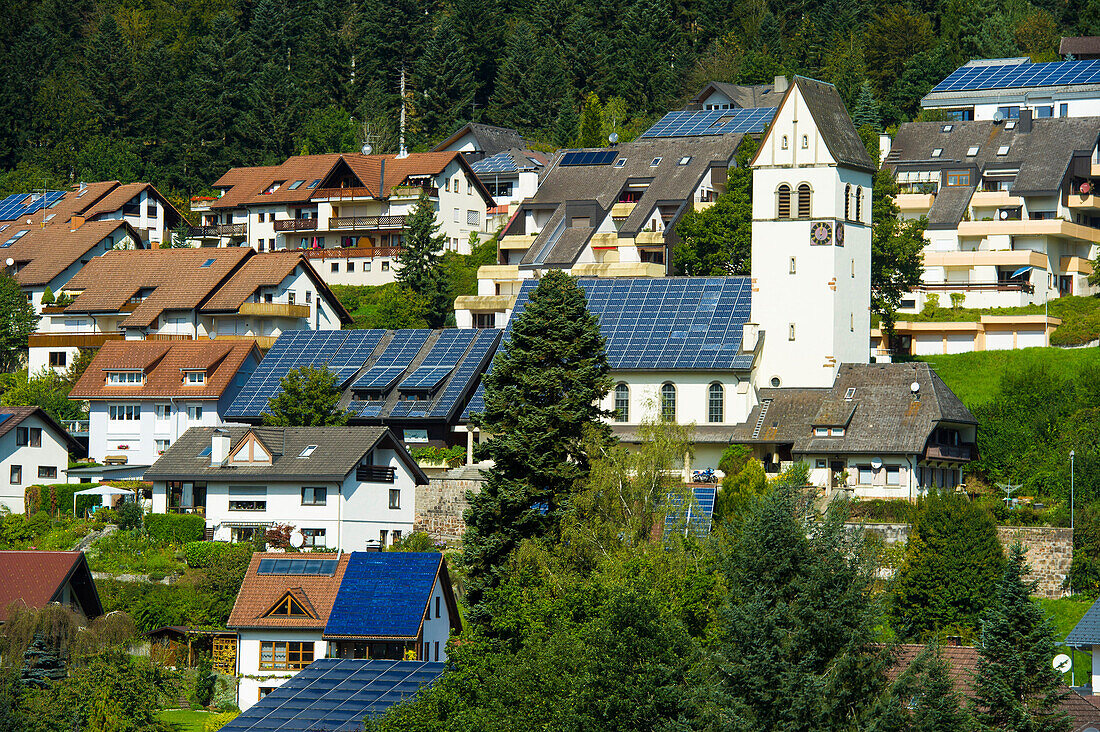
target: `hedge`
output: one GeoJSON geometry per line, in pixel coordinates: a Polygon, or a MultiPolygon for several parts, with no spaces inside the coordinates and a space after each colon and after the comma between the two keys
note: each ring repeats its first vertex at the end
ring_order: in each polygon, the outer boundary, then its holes
{"type": "Polygon", "coordinates": [[[192,514],[147,514],[144,518],[146,531],[152,539],[162,544],[169,544],[184,545],[190,542],[199,541],[203,539],[205,528],[205,520],[203,516],[192,514]]]}
{"type": "Polygon", "coordinates": [[[253,550],[250,544],[245,543],[233,544],[225,542],[203,541],[193,541],[185,544],[183,548],[186,561],[190,568],[205,568],[222,562],[236,554],[242,555],[251,554],[253,550]]]}
{"type": "MultiPolygon", "coordinates": [[[[30,515],[42,510],[51,516],[58,516],[62,514],[73,515],[73,495],[76,491],[94,487],[94,484],[46,484],[29,486],[24,492],[25,504],[25,514],[30,515]]],[[[98,496],[79,496],[78,501],[78,516],[83,509],[99,503],[98,496]]]]}

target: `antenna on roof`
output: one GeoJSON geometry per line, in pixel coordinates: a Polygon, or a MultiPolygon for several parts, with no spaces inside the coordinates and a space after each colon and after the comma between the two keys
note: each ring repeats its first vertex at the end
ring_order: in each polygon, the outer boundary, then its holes
{"type": "Polygon", "coordinates": [[[407,99],[406,98],[406,78],[404,65],[403,64],[401,69],[400,84],[401,108],[400,115],[399,148],[398,158],[404,158],[408,156],[405,144],[406,108],[407,99]]]}

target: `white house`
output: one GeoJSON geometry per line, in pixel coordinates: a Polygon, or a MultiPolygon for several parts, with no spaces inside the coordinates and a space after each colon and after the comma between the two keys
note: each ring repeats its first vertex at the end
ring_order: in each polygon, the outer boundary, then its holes
{"type": "Polygon", "coordinates": [[[489,228],[494,229],[505,224],[515,206],[537,192],[541,173],[549,161],[544,153],[526,149],[512,148],[472,163],[471,168],[493,197],[494,205],[488,212],[490,221],[489,228]]]}
{"type": "Polygon", "coordinates": [[[238,633],[237,673],[239,680],[239,707],[247,709],[318,658],[337,658],[445,661],[447,639],[462,628],[445,560],[439,553],[391,552],[370,551],[335,554],[254,554],[227,626],[238,633]]]}
{"type": "Polygon", "coordinates": [[[62,483],[66,482],[70,451],[77,452],[82,448],[47,412],[37,407],[0,407],[0,504],[17,513],[25,511],[24,498],[26,488],[32,485],[62,483]]]}
{"type": "Polygon", "coordinates": [[[98,463],[125,464],[133,468],[136,478],[190,427],[223,425],[227,408],[256,368],[261,357],[254,340],[218,340],[193,341],[109,341],[101,347],[71,391],[69,398],[89,402],[89,435],[88,456],[98,463]]]}
{"type": "Polygon", "coordinates": [[[382,427],[258,427],[228,426],[191,428],[172,444],[145,473],[145,479],[153,483],[152,512],[200,513],[217,540],[243,541],[273,525],[291,525],[303,535],[305,546],[323,546],[349,551],[366,548],[369,543],[394,544],[413,530],[415,486],[428,483],[425,475],[391,431],[382,427]]]}
{"type": "Polygon", "coordinates": [[[777,107],[788,86],[788,82],[785,76],[776,76],[773,84],[765,85],[739,85],[730,83],[713,81],[706,84],[703,88],[689,103],[688,108],[708,111],[746,108],[777,107]]]}

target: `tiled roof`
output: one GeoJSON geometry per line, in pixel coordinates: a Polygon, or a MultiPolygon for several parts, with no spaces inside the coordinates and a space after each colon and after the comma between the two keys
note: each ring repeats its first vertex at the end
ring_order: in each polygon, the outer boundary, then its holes
{"type": "Polygon", "coordinates": [[[236,311],[261,287],[272,287],[278,285],[300,265],[306,263],[306,258],[299,253],[292,251],[263,254],[249,258],[240,268],[203,303],[202,311],[236,311]]]}
{"type": "Polygon", "coordinates": [[[353,552],[325,629],[324,637],[414,638],[418,636],[436,580],[443,566],[443,554],[428,552],[353,552]]]}
{"type": "Polygon", "coordinates": [[[19,603],[31,608],[42,608],[51,602],[59,600],[59,593],[66,582],[71,579],[81,604],[91,617],[102,615],[102,607],[83,553],[72,551],[0,551],[0,620],[6,620],[10,604],[19,603]]]}
{"type": "Polygon", "coordinates": [[[721,92],[740,108],[749,108],[777,106],[780,95],[773,91],[775,85],[740,85],[715,81],[711,81],[692,100],[701,103],[709,94],[712,89],[721,92]]]}
{"type": "MultiPolygon", "coordinates": [[[[92,205],[85,209],[83,215],[91,219],[103,214],[113,213],[119,210],[127,203],[145,191],[150,191],[166,210],[165,225],[170,227],[182,219],[181,213],[151,184],[139,182],[123,185],[119,185],[116,180],[116,186],[92,205]]],[[[76,195],[72,191],[67,196],[76,195]]]]}
{"type": "Polygon", "coordinates": [[[66,313],[117,312],[133,296],[143,289],[153,290],[120,325],[124,327],[144,327],[154,322],[164,310],[191,310],[199,306],[247,258],[255,254],[250,248],[199,248],[195,249],[162,249],[109,252],[91,261],[70,280],[65,289],[82,291],[66,309],[66,313]]]}
{"type": "Polygon", "coordinates": [[[373,426],[339,427],[259,427],[227,426],[222,428],[230,433],[232,452],[250,432],[274,454],[271,464],[234,464],[230,466],[210,467],[210,457],[198,454],[211,446],[213,427],[191,428],[175,441],[145,473],[145,480],[172,480],[184,476],[228,481],[261,478],[272,480],[290,480],[306,478],[341,480],[357,467],[364,456],[380,444],[394,450],[405,464],[418,484],[427,484],[427,478],[388,428],[373,426]],[[308,457],[298,457],[311,444],[317,447],[308,457]]]}
{"type": "Polygon", "coordinates": [[[260,356],[254,340],[227,341],[200,341],[108,341],[102,346],[70,393],[70,398],[89,399],[170,397],[184,397],[194,399],[216,399],[222,396],[251,352],[258,363],[260,356]],[[144,384],[106,385],[106,372],[112,370],[142,368],[145,374],[144,384]],[[182,369],[206,369],[205,383],[197,386],[185,385],[182,369]]]}
{"type": "Polygon", "coordinates": [[[1063,37],[1060,42],[1059,49],[1059,54],[1063,56],[1070,55],[1079,56],[1093,56],[1100,55],[1100,36],[1081,36],[1079,37],[1063,37]]]}
{"type": "Polygon", "coordinates": [[[67,430],[52,417],[49,413],[37,406],[2,406],[0,410],[0,437],[6,434],[32,415],[44,421],[67,446],[72,451],[78,451],[84,448],[69,434],[67,430]]]}
{"type": "Polygon", "coordinates": [[[1089,609],[1065,639],[1066,644],[1073,646],[1079,646],[1100,645],[1100,599],[1089,608],[1089,609]]]}
{"type": "Polygon", "coordinates": [[[116,243],[125,235],[129,235],[140,246],[141,238],[127,222],[119,220],[88,221],[74,230],[69,223],[53,222],[42,228],[40,224],[28,225],[12,223],[0,235],[0,244],[24,228],[29,232],[0,251],[0,259],[12,258],[19,266],[15,279],[23,286],[47,285],[63,272],[86,255],[90,256],[89,252],[107,237],[115,235],[116,243]]]}
{"type": "Polygon", "coordinates": [[[346,553],[340,556],[334,575],[295,575],[258,574],[260,560],[264,558],[287,558],[285,553],[257,553],[253,554],[250,563],[227,624],[228,628],[286,628],[323,630],[327,621],[351,555],[346,553]],[[278,601],[289,593],[316,617],[308,618],[279,616],[263,617],[278,601]]]}
{"type": "Polygon", "coordinates": [[[527,145],[517,131],[513,129],[477,123],[468,123],[461,127],[445,140],[434,148],[433,152],[445,152],[449,146],[467,134],[472,134],[477,143],[478,150],[487,156],[491,156],[510,148],[522,148],[527,145]]]}
{"type": "Polygon", "coordinates": [[[811,113],[819,131],[831,155],[840,164],[874,173],[876,168],[855,128],[843,101],[833,84],[796,76],[791,88],[798,87],[811,113]]]}

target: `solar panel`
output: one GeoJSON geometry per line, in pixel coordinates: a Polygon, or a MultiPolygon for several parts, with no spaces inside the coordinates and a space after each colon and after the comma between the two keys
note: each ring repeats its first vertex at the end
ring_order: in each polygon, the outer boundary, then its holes
{"type": "Polygon", "coordinates": [[[418,635],[424,613],[432,592],[441,565],[442,555],[434,552],[354,552],[349,557],[340,586],[324,631],[325,636],[373,636],[391,638],[414,638],[418,635]]]}
{"type": "Polygon", "coordinates": [[[396,330],[393,338],[376,361],[352,386],[353,391],[386,391],[392,388],[393,384],[408,367],[423,346],[432,331],[425,329],[396,330]]]}
{"type": "Polygon", "coordinates": [[[0,424],[1,424],[14,415],[10,414],[0,414],[0,424]]]}
{"type": "Polygon", "coordinates": [[[1043,63],[1022,62],[1014,64],[961,66],[933,88],[931,92],[966,91],[1006,88],[1019,88],[1092,84],[1100,84],[1100,59],[1043,63]]]}
{"type": "Polygon", "coordinates": [[[284,732],[308,730],[324,730],[331,732],[361,730],[365,719],[382,715],[393,705],[411,697],[441,676],[447,665],[435,662],[323,658],[315,661],[221,728],[223,732],[284,732]]]}
{"type": "Polygon", "coordinates": [[[479,176],[486,174],[501,173],[514,173],[518,172],[519,168],[513,156],[509,152],[505,151],[481,160],[471,165],[473,172],[479,176]]]}
{"type": "Polygon", "coordinates": [[[669,493],[665,524],[666,534],[676,530],[693,533],[697,536],[704,536],[710,533],[717,489],[717,484],[693,484],[691,496],[678,493],[669,493]]]}
{"type": "Polygon", "coordinates": [[[618,156],[618,150],[601,150],[572,150],[564,153],[559,164],[561,166],[599,166],[608,165],[614,161],[618,156]]]}
{"type": "Polygon", "coordinates": [[[331,559],[292,558],[262,558],[257,569],[257,574],[264,575],[309,575],[334,576],[339,560],[331,559]]]}
{"type": "Polygon", "coordinates": [[[740,109],[691,111],[677,111],[668,113],[652,127],[640,136],[641,138],[678,137],[739,133],[744,134],[760,134],[766,130],[776,112],[776,108],[748,108],[740,109]]]}
{"type": "Polygon", "coordinates": [[[399,387],[402,391],[414,391],[433,390],[448,376],[450,372],[459,362],[479,331],[472,329],[449,329],[443,331],[421,364],[407,377],[402,381],[399,387]]]}
{"type": "MultiPolygon", "coordinates": [[[[483,368],[483,364],[495,349],[500,333],[498,329],[485,329],[479,331],[469,352],[457,369],[454,375],[430,413],[434,417],[447,417],[455,407],[459,399],[468,391],[471,384],[483,368]]],[[[469,405],[463,415],[468,419],[469,405]]],[[[481,393],[481,384],[474,396],[481,393]]],[[[485,409],[482,403],[478,411],[485,409]]]]}

